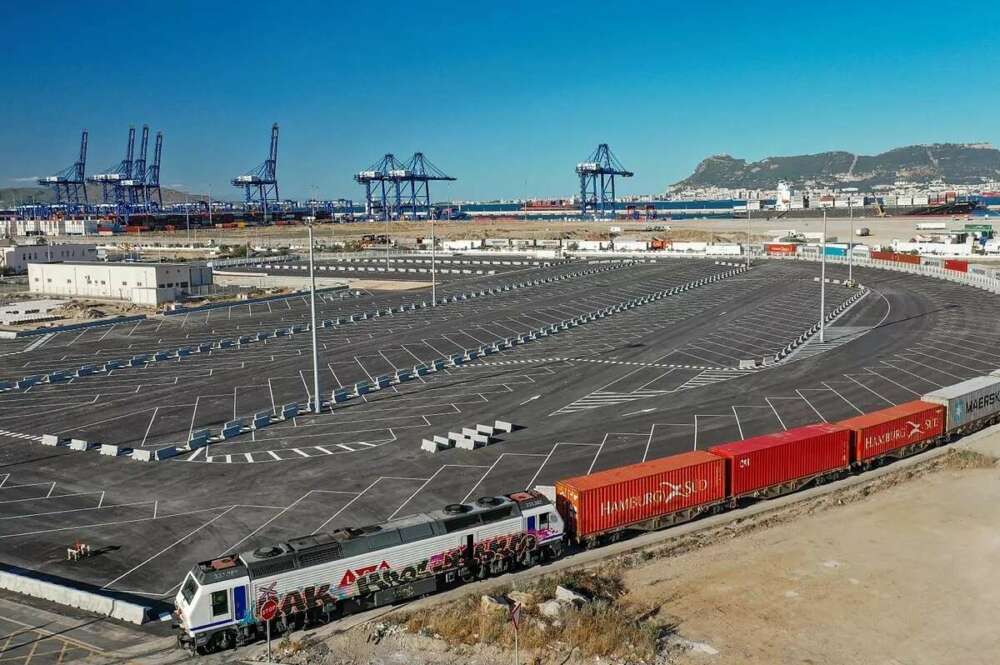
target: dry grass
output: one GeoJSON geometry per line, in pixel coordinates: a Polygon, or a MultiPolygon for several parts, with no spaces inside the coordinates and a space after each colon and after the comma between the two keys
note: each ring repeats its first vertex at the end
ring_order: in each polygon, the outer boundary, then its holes
{"type": "MultiPolygon", "coordinates": [[[[566,606],[559,620],[554,621],[541,616],[535,606],[523,611],[518,637],[521,648],[528,651],[547,652],[553,649],[572,650],[585,657],[612,657],[625,659],[629,662],[652,661],[656,653],[658,640],[670,627],[662,625],[650,617],[656,612],[622,601],[625,589],[620,573],[616,572],[605,575],[581,571],[570,571],[543,578],[526,589],[540,599],[552,599],[559,584],[589,596],[593,601],[580,607],[566,606]]],[[[514,636],[507,612],[480,609],[480,595],[469,595],[457,601],[435,610],[404,615],[397,618],[410,632],[437,638],[456,645],[489,645],[512,649],[514,636]]],[[[493,595],[509,592],[509,587],[494,589],[493,595]]]]}

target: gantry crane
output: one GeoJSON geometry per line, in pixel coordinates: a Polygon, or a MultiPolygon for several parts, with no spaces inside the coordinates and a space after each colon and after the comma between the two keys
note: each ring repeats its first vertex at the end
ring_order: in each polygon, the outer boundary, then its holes
{"type": "Polygon", "coordinates": [[[272,127],[269,155],[265,162],[243,175],[238,176],[232,180],[232,185],[245,190],[245,200],[247,204],[259,203],[266,218],[267,213],[267,203],[269,199],[276,202],[279,197],[278,184],[276,178],[276,168],[279,126],[275,122],[272,127]]]}
{"type": "Polygon", "coordinates": [[[615,184],[615,177],[632,177],[634,173],[624,168],[614,155],[607,144],[601,143],[586,161],[577,164],[576,171],[580,179],[580,213],[585,216],[589,214],[600,217],[614,216],[616,203],[615,184]]]}
{"type": "Polygon", "coordinates": [[[85,128],[82,133],[78,160],[72,165],[55,175],[39,178],[38,183],[43,186],[47,186],[53,189],[57,204],[66,205],[68,213],[73,214],[86,211],[88,207],[85,172],[88,142],[88,132],[85,128]]]}

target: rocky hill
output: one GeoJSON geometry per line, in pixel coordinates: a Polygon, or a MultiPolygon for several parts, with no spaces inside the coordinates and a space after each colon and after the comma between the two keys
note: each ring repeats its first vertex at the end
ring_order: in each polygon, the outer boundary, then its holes
{"type": "MultiPolygon", "coordinates": [[[[0,188],[0,208],[12,206],[15,201],[19,204],[32,202],[39,203],[50,203],[55,201],[52,189],[40,187],[18,187],[16,188],[0,188]]],[[[178,203],[185,201],[185,193],[162,186],[161,191],[163,204],[178,203]]],[[[101,188],[95,185],[87,184],[87,193],[89,201],[93,203],[101,201],[101,188]]],[[[190,200],[194,201],[206,198],[204,194],[189,193],[190,200]]]]}
{"type": "Polygon", "coordinates": [[[715,155],[702,161],[691,176],[673,185],[670,189],[706,187],[751,188],[774,188],[782,180],[793,187],[822,186],[836,187],[855,186],[866,190],[881,185],[893,185],[898,179],[913,183],[927,183],[938,180],[951,184],[976,184],[984,181],[1000,179],[1000,151],[989,144],[933,144],[903,147],[872,156],[839,151],[797,156],[771,157],[755,162],[749,162],[726,155],[715,155]]]}

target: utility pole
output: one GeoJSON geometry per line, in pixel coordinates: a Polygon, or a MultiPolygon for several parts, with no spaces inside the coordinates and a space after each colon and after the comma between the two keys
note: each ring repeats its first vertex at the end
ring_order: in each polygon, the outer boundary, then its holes
{"type": "Polygon", "coordinates": [[[850,226],[850,236],[848,244],[849,272],[849,276],[848,281],[851,286],[853,286],[853,238],[855,237],[854,232],[853,201],[849,198],[850,226]]]}
{"type": "Polygon", "coordinates": [[[436,245],[434,221],[433,216],[430,221],[431,223],[431,238],[432,250],[431,254],[432,264],[432,307],[436,307],[437,303],[436,294],[436,263],[435,259],[436,255],[436,245]]]}
{"type": "Polygon", "coordinates": [[[751,264],[750,254],[751,248],[751,215],[749,201],[749,196],[747,202],[747,235],[746,258],[746,268],[749,269],[751,264]]]}
{"type": "Polygon", "coordinates": [[[820,282],[821,286],[820,303],[820,343],[825,342],[825,295],[826,253],[827,219],[827,212],[824,207],[823,218],[823,234],[821,242],[821,275],[820,282]]]}
{"type": "Polygon", "coordinates": [[[313,246],[313,225],[315,222],[315,216],[308,226],[309,256],[310,293],[311,311],[311,324],[313,360],[314,384],[313,388],[314,398],[314,405],[313,412],[319,415],[321,407],[320,388],[319,384],[317,327],[316,316],[316,303],[313,246]]]}

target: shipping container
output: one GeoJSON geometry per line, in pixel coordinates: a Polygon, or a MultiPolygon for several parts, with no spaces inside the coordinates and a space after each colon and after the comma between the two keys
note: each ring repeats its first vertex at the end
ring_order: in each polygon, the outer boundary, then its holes
{"type": "Polygon", "coordinates": [[[602,535],[619,533],[625,529],[651,530],[691,519],[725,501],[725,464],[722,458],[703,451],[695,451],[558,481],[555,486],[557,510],[566,522],[566,530],[577,542],[591,542],[602,535]]]}
{"type": "Polygon", "coordinates": [[[708,451],[726,459],[727,491],[731,499],[747,496],[774,496],[798,489],[818,476],[833,475],[850,467],[850,431],[842,427],[823,423],[755,437],[712,447],[708,451]]]}
{"type": "Polygon", "coordinates": [[[944,407],[938,404],[920,401],[913,401],[841,421],[836,424],[852,431],[852,463],[862,463],[871,459],[886,456],[896,457],[915,452],[915,448],[924,446],[943,434],[945,422],[944,407]]]}
{"type": "Polygon", "coordinates": [[[923,396],[924,401],[942,405],[946,411],[946,431],[960,430],[965,433],[996,421],[1000,415],[1000,377],[990,376],[973,378],[957,384],[939,389],[923,396]]]}
{"type": "Polygon", "coordinates": [[[793,255],[797,253],[798,244],[792,243],[765,243],[764,246],[766,253],[770,255],[793,255]]]}
{"type": "Polygon", "coordinates": [[[921,259],[919,255],[906,254],[887,251],[874,251],[870,253],[872,259],[901,263],[914,264],[919,264],[921,259]]]}
{"type": "Polygon", "coordinates": [[[951,259],[944,259],[944,269],[965,273],[968,272],[968,262],[963,260],[951,259]]]}

